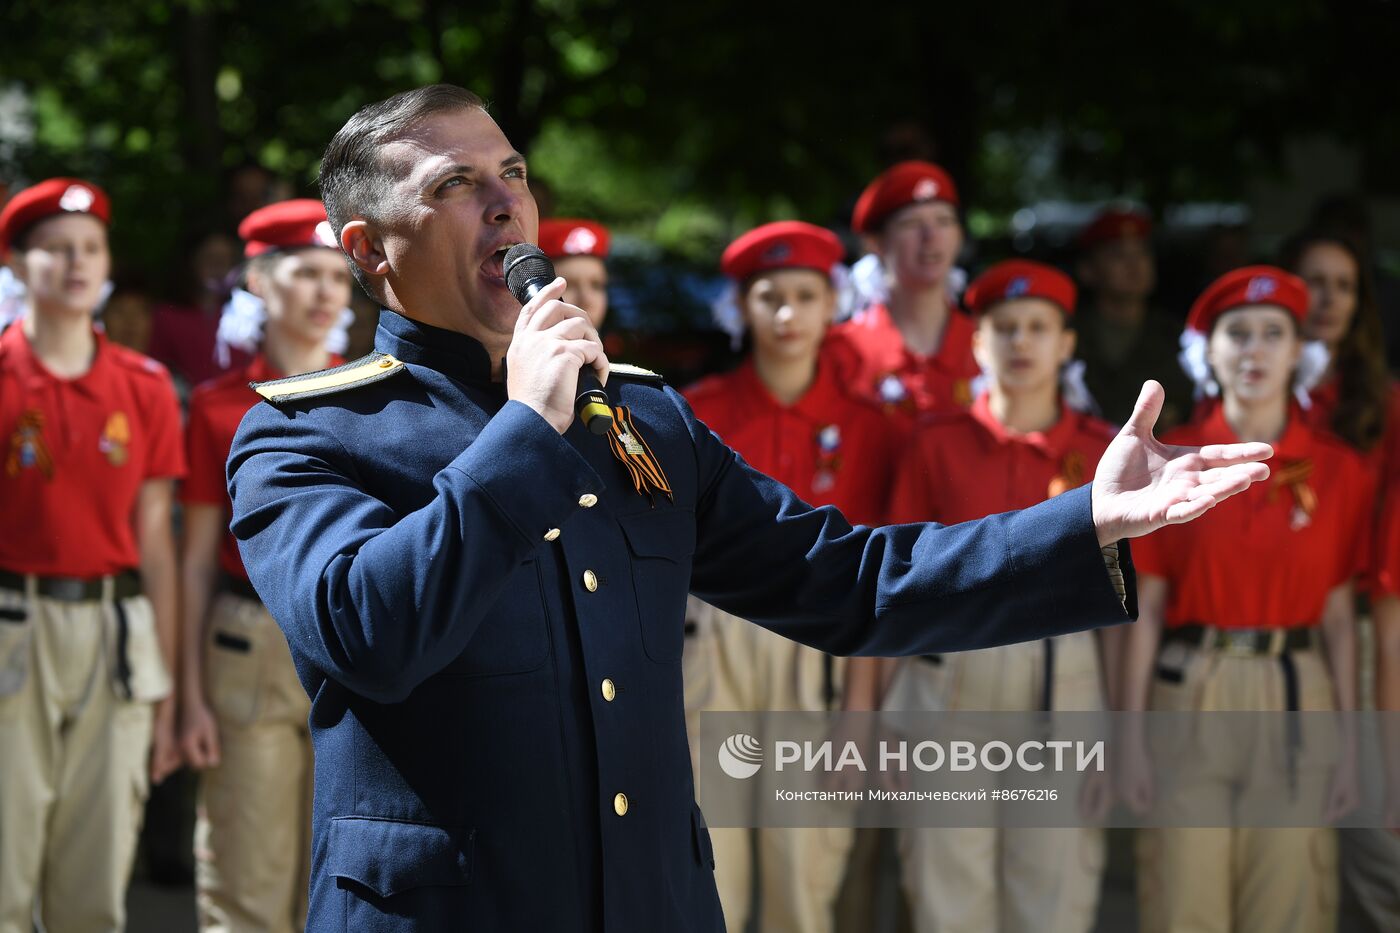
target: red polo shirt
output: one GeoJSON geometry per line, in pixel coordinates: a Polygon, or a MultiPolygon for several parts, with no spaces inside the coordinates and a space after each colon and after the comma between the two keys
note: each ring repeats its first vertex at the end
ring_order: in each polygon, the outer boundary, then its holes
{"type": "MultiPolygon", "coordinates": [[[[1400,595],[1400,387],[1392,385],[1388,396],[1385,425],[1381,439],[1365,458],[1376,473],[1380,484],[1377,523],[1377,533],[1372,552],[1372,565],[1368,570],[1366,584],[1373,598],[1383,595],[1400,595]]],[[[1311,391],[1313,406],[1305,415],[1307,422],[1316,429],[1330,431],[1333,416],[1339,401],[1340,384],[1335,378],[1311,391]]]]}
{"type": "MultiPolygon", "coordinates": [[[[1133,555],[1139,573],[1166,578],[1170,586],[1166,616],[1168,627],[1196,623],[1229,628],[1289,628],[1318,624],[1328,592],[1363,571],[1368,554],[1375,485],[1374,476],[1361,455],[1329,435],[1308,426],[1296,408],[1269,464],[1273,475],[1186,525],[1171,525],[1133,543],[1133,555]]],[[[1217,405],[1200,422],[1177,429],[1162,438],[1168,444],[1198,445],[1239,442],[1223,416],[1223,406],[1217,405]]]]}
{"type": "MultiPolygon", "coordinates": [[[[182,488],[181,499],[187,503],[219,506],[230,516],[232,508],[227,489],[226,465],[234,436],[243,417],[261,398],[248,384],[281,378],[285,375],[272,367],[261,353],[249,363],[202,384],[191,394],[187,432],[189,476],[182,488]]],[[[231,533],[226,533],[220,549],[220,567],[234,578],[248,579],[234,538],[231,533]]],[[[334,355],[327,366],[339,366],[344,360],[334,355]]]]}
{"type": "Polygon", "coordinates": [[[144,480],[181,477],[185,472],[178,403],[167,369],[152,359],[113,343],[97,332],[92,367],[76,379],[60,379],[47,370],[34,353],[18,323],[0,336],[0,436],[4,445],[0,476],[0,568],[16,573],[92,578],[138,568],[140,559],[134,517],[139,491],[144,480]]]}
{"type": "Polygon", "coordinates": [[[684,393],[699,419],[758,470],[782,482],[812,505],[835,505],[852,523],[877,524],[883,521],[895,454],[894,431],[878,408],[843,391],[833,367],[824,357],[812,386],[795,404],[786,407],[773,399],[749,361],[730,373],[709,377],[688,388],[684,393]]]}
{"type": "Polygon", "coordinates": [[[1098,462],[1115,433],[1111,425],[1063,406],[1058,421],[1046,431],[1019,435],[1010,431],[993,416],[987,394],[982,394],[968,412],[936,416],[918,429],[900,467],[892,496],[889,519],[895,523],[934,521],[949,525],[1030,506],[1091,481],[1098,462]]]}
{"type": "Polygon", "coordinates": [[[971,343],[976,323],[957,308],[952,308],[938,350],[926,357],[908,350],[885,305],[877,304],[832,328],[830,343],[846,383],[856,392],[896,414],[897,426],[909,430],[917,416],[965,410],[972,402],[971,383],[981,372],[972,354],[971,343]]]}

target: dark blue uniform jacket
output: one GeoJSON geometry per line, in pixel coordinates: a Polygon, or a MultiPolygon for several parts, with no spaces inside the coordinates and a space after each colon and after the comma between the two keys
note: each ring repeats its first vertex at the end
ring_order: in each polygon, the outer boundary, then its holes
{"type": "Polygon", "coordinates": [[[1085,487],[1031,509],[958,526],[851,527],[834,508],[813,509],[780,484],[752,470],[695,418],[680,395],[656,382],[618,377],[607,387],[615,404],[625,404],[670,481],[675,501],[641,496],[604,441],[575,425],[563,436],[492,381],[486,350],[472,339],[385,311],[375,345],[408,365],[391,378],[324,396],[253,407],[240,426],[228,464],[236,535],[253,582],[283,630],[313,707],[310,719],[316,758],[310,929],[317,931],[608,931],[614,933],[723,930],[707,828],[696,805],[683,716],[681,662],[686,592],[803,643],[839,655],[893,656],[983,648],[1128,619],[1104,571],[1085,487]],[[600,689],[605,677],[616,686],[612,701],[600,689]]]}

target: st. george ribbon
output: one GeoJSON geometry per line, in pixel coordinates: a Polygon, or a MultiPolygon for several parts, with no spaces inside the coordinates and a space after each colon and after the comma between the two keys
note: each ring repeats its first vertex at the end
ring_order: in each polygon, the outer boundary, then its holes
{"type": "MultiPolygon", "coordinates": [[[[536,294],[556,278],[552,262],[537,246],[522,242],[508,250],[504,258],[503,265],[507,287],[522,305],[534,298],[536,294]]],[[[592,367],[586,365],[579,371],[575,409],[578,417],[589,431],[596,435],[605,435],[612,429],[613,417],[610,402],[592,367]]]]}

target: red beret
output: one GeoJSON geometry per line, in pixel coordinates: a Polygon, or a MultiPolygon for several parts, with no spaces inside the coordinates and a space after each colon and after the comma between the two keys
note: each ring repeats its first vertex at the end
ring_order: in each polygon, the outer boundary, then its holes
{"type": "Polygon", "coordinates": [[[1078,245],[1080,249],[1087,249],[1100,243],[1123,239],[1135,238],[1146,239],[1151,235],[1152,225],[1148,216],[1136,211],[1118,208],[1110,208],[1101,213],[1081,231],[1078,237],[1078,245]]]}
{"type": "Polygon", "coordinates": [[[250,258],[273,250],[310,246],[338,248],[340,244],[330,226],[324,206],[319,200],[302,198],[277,202],[258,209],[247,215],[239,225],[238,234],[245,242],[245,256],[250,258]]]}
{"type": "Polygon", "coordinates": [[[870,183],[861,194],[853,211],[852,228],[858,233],[876,233],[885,219],[895,211],[909,204],[930,201],[944,201],[957,207],[959,203],[957,191],[951,177],[938,165],[922,161],[906,161],[889,168],[870,183]]]}
{"type": "Polygon", "coordinates": [[[1186,324],[1187,329],[1209,334],[1218,318],[1227,312],[1240,307],[1261,305],[1276,306],[1290,313],[1301,324],[1309,310],[1310,296],[1306,285],[1301,278],[1274,266],[1259,265],[1240,268],[1227,273],[1216,280],[1197,298],[1189,313],[1186,324]]]}
{"type": "Polygon", "coordinates": [[[96,217],[105,224],[110,222],[110,199],[101,188],[84,180],[72,178],[53,178],[38,183],[15,194],[0,211],[0,253],[8,251],[15,237],[39,221],[51,216],[66,213],[86,213],[96,217]]]}
{"type": "Polygon", "coordinates": [[[558,259],[576,255],[584,255],[606,258],[610,243],[609,231],[603,226],[590,220],[549,218],[539,221],[538,247],[552,259],[558,259]]]}
{"type": "Polygon", "coordinates": [[[812,269],[829,276],[833,266],[844,256],[844,247],[838,237],[829,230],[802,221],[781,221],[763,225],[740,236],[725,249],[720,262],[721,271],[730,278],[742,283],[758,273],[778,269],[795,268],[812,269]]]}
{"type": "Polygon", "coordinates": [[[965,306],[973,315],[980,315],[1002,302],[1022,298],[1039,298],[1055,304],[1069,316],[1074,314],[1077,298],[1077,289],[1070,277],[1049,265],[1026,260],[1008,260],[993,265],[976,278],[966,290],[963,297],[965,306]]]}

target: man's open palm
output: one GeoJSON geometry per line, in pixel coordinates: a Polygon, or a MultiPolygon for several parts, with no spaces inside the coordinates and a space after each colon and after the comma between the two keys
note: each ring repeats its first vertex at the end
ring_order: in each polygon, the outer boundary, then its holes
{"type": "Polygon", "coordinates": [[[1132,416],[1106,450],[1096,470],[1092,491],[1093,516],[1100,544],[1144,535],[1165,525],[1191,521],[1225,499],[1268,477],[1270,469],[1262,462],[1273,455],[1272,447],[1263,443],[1243,443],[1195,448],[1163,445],[1152,432],[1166,396],[1163,389],[1156,381],[1145,382],[1132,416]]]}

